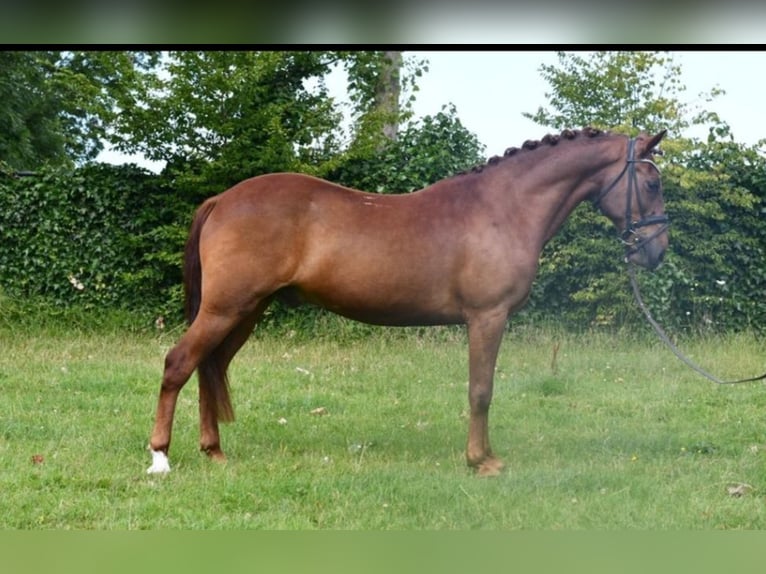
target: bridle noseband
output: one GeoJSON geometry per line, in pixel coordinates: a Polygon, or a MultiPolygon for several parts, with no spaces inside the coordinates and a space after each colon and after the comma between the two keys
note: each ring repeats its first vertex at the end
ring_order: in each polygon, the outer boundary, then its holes
{"type": "Polygon", "coordinates": [[[594,205],[600,210],[601,202],[618,183],[627,172],[628,176],[628,187],[626,195],[626,204],[625,217],[626,227],[619,236],[626,248],[626,258],[637,252],[646,244],[665,231],[670,223],[669,219],[665,214],[644,216],[644,211],[639,192],[635,164],[640,163],[647,163],[660,172],[659,167],[649,159],[635,159],[635,138],[631,138],[629,142],[626,163],[622,170],[612,183],[601,192],[594,201],[594,205]],[[652,225],[661,225],[655,232],[646,237],[642,237],[636,230],[652,225]],[[634,194],[637,202],[640,219],[632,220],[632,203],[634,194]]]}

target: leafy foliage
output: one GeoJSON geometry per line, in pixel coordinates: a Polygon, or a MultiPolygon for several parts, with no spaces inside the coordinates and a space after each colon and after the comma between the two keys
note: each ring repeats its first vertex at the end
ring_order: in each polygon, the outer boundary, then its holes
{"type": "Polygon", "coordinates": [[[4,207],[0,214],[0,283],[6,295],[21,298],[44,298],[59,306],[81,305],[87,308],[113,307],[172,314],[179,304],[180,256],[191,206],[178,201],[170,189],[162,185],[158,178],[134,166],[114,166],[95,164],[70,172],[44,170],[34,177],[1,179],[0,186],[4,207]]]}
{"type": "Polygon", "coordinates": [[[271,171],[310,171],[339,150],[334,127],[340,120],[321,78],[329,71],[330,60],[326,52],[179,51],[167,54],[150,90],[119,117],[113,140],[119,149],[133,153],[140,152],[150,159],[165,161],[178,186],[208,195],[222,190],[245,178],[271,171]],[[308,86],[308,80],[318,80],[312,90],[308,86]]]}
{"type": "Polygon", "coordinates": [[[712,138],[706,143],[699,142],[691,153],[667,170],[668,211],[674,222],[672,241],[673,258],[665,275],[665,295],[660,307],[670,320],[682,326],[711,328],[724,327],[741,329],[747,327],[762,329],[766,317],[764,269],[763,262],[766,258],[766,229],[763,224],[766,210],[766,160],[753,148],[712,138]]]}
{"type": "Polygon", "coordinates": [[[595,52],[589,57],[573,53],[559,52],[559,66],[541,65],[541,75],[551,84],[552,92],[546,94],[553,110],[540,107],[536,113],[522,114],[538,123],[559,129],[589,125],[600,128],[627,132],[641,130],[655,132],[666,128],[676,133],[689,126],[686,107],[674,97],[686,89],[680,82],[681,69],[669,56],[652,52],[595,52]]]}
{"type": "Polygon", "coordinates": [[[454,106],[446,106],[434,116],[427,116],[418,121],[410,121],[394,141],[386,142],[381,150],[358,148],[347,154],[338,168],[326,175],[333,180],[355,188],[382,193],[396,193],[411,192],[466,169],[480,162],[483,147],[475,136],[463,126],[458,117],[454,106]]]}
{"type": "Polygon", "coordinates": [[[71,166],[75,163],[94,158],[101,149],[109,127],[127,103],[133,99],[146,80],[146,71],[154,65],[156,55],[139,52],[100,52],[9,51],[0,54],[0,157],[0,165],[5,171],[34,169],[42,163],[53,166],[71,166]]]}

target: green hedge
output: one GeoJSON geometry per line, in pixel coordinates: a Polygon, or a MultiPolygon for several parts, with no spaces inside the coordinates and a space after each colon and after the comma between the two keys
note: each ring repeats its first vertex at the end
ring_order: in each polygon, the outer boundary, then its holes
{"type": "MultiPolygon", "coordinates": [[[[200,198],[174,189],[172,179],[134,167],[93,164],[68,172],[42,170],[32,177],[0,176],[0,289],[6,300],[24,301],[41,300],[56,308],[77,308],[96,311],[127,311],[139,313],[148,326],[160,316],[169,324],[181,321],[181,254],[191,216],[200,198]]],[[[672,330],[764,330],[766,323],[766,177],[763,169],[745,169],[737,155],[726,164],[725,178],[690,178],[691,171],[668,169],[663,178],[667,210],[672,220],[670,249],[664,265],[656,273],[640,273],[644,297],[657,319],[672,330]]],[[[632,298],[615,229],[589,205],[580,205],[544,251],[530,302],[514,321],[531,324],[556,323],[576,328],[635,325],[643,321],[632,298]]],[[[270,311],[267,323],[291,322],[300,329],[322,317],[315,312],[297,312],[277,306],[270,311]]],[[[702,164],[700,173],[710,174],[710,166],[702,164]]]]}
{"type": "Polygon", "coordinates": [[[81,306],[87,309],[118,308],[158,315],[177,316],[180,303],[180,254],[193,206],[181,202],[161,178],[134,166],[117,166],[94,164],[69,172],[41,170],[33,176],[21,177],[0,176],[0,192],[3,208],[0,213],[0,285],[6,297],[25,299],[40,298],[58,306],[81,306]]]}

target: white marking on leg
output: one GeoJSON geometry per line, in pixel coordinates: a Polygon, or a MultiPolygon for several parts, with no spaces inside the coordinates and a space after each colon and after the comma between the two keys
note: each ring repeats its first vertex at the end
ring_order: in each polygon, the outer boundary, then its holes
{"type": "Polygon", "coordinates": [[[147,473],[150,474],[166,473],[170,471],[170,467],[168,457],[164,452],[151,450],[152,458],[152,465],[147,469],[147,473]]]}

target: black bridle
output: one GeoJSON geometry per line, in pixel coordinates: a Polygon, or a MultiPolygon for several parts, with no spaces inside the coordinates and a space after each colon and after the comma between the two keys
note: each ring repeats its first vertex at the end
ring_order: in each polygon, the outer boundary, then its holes
{"type": "Polygon", "coordinates": [[[626,194],[625,223],[625,228],[620,235],[620,239],[626,247],[626,258],[637,252],[646,244],[668,229],[670,223],[669,219],[665,214],[644,216],[644,207],[641,201],[635,166],[638,163],[646,163],[650,165],[660,173],[659,167],[650,159],[635,159],[635,138],[631,138],[629,142],[626,163],[622,170],[609,186],[603,189],[594,201],[594,205],[600,210],[601,201],[610,193],[627,173],[628,179],[628,186],[626,194]],[[647,236],[640,235],[636,230],[652,225],[660,225],[655,231],[647,236]],[[633,199],[634,195],[640,217],[637,221],[633,219],[633,199]]]}

